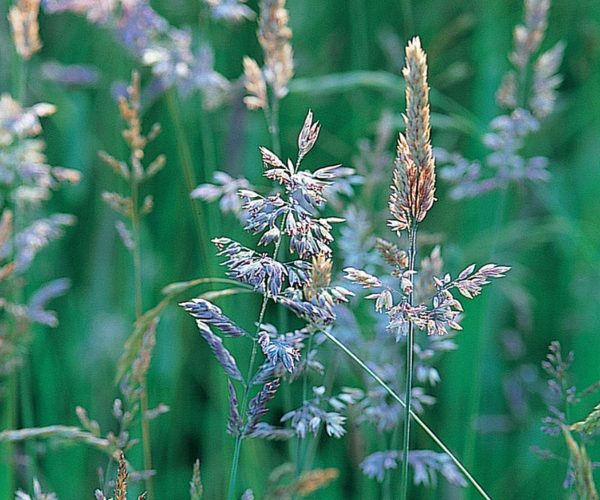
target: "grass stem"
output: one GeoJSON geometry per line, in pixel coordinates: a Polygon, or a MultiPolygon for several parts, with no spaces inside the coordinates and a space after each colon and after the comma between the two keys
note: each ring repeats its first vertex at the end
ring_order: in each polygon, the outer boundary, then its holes
{"type": "MultiPolygon", "coordinates": [[[[410,443],[410,424],[412,389],[413,368],[414,358],[414,324],[411,320],[408,324],[408,329],[406,343],[405,403],[403,438],[403,456],[402,465],[401,498],[406,500],[408,492],[408,459],[410,443]]],[[[413,307],[413,274],[415,267],[417,226],[415,223],[409,231],[409,248],[408,257],[411,286],[408,296],[408,302],[413,307]]]]}

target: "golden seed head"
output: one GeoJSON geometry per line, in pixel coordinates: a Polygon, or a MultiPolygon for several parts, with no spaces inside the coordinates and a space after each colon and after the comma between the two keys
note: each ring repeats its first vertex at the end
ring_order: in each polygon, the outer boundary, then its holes
{"type": "Polygon", "coordinates": [[[415,38],[408,43],[406,50],[406,65],[402,72],[406,82],[406,112],[404,119],[406,127],[405,134],[399,134],[392,188],[389,205],[393,220],[389,220],[390,227],[398,233],[423,220],[435,199],[435,171],[434,160],[430,138],[430,122],[429,89],[427,82],[427,65],[425,52],[422,50],[419,38],[415,38]]]}

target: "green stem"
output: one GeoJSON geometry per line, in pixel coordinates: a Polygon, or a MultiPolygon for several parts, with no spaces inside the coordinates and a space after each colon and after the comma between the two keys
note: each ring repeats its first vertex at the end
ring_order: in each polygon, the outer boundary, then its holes
{"type": "MultiPolygon", "coordinates": [[[[131,214],[133,243],[134,243],[133,251],[135,302],[135,317],[137,322],[143,314],[142,283],[142,268],[141,249],[139,203],[139,180],[136,175],[134,170],[131,176],[131,189],[132,207],[131,214]]],[[[151,436],[149,422],[146,418],[148,410],[147,381],[147,377],[145,374],[141,382],[140,405],[141,412],[140,419],[141,423],[144,469],[148,471],[152,469],[151,436]]],[[[153,500],[154,496],[153,479],[151,475],[146,480],[146,490],[148,500],[153,500]]]]}
{"type": "MultiPolygon", "coordinates": [[[[414,353],[414,324],[411,320],[408,325],[408,329],[406,346],[405,403],[403,441],[403,456],[402,467],[401,498],[406,500],[408,493],[408,458],[410,443],[410,420],[411,410],[412,388],[414,353]]],[[[409,251],[408,256],[411,287],[408,297],[409,304],[413,307],[413,275],[415,267],[416,253],[416,246],[417,226],[415,223],[409,231],[409,251]]]]}
{"type": "MultiPolygon", "coordinates": [[[[410,410],[410,416],[425,432],[443,452],[447,454],[450,459],[465,476],[468,480],[484,499],[490,500],[489,496],[461,462],[440,439],[414,411],[410,410]]],[[[326,330],[320,331],[365,371],[370,376],[396,401],[403,407],[407,407],[405,403],[388,384],[387,384],[342,342],[326,330]]]]}

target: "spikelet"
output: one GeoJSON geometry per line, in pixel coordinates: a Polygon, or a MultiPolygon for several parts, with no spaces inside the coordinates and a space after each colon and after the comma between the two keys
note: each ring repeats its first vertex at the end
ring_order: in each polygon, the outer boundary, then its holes
{"type": "Polygon", "coordinates": [[[16,50],[19,55],[27,60],[34,54],[40,50],[42,46],[39,36],[38,14],[39,12],[40,0],[19,0],[17,4],[10,9],[8,17],[12,30],[16,50]]]}
{"type": "Polygon", "coordinates": [[[435,184],[434,158],[430,141],[429,105],[426,56],[421,47],[419,38],[415,37],[406,47],[406,65],[402,72],[406,82],[406,114],[404,118],[406,126],[405,134],[399,134],[391,195],[389,205],[391,214],[394,219],[389,221],[389,226],[398,233],[409,228],[423,220],[434,202],[435,184]]]}

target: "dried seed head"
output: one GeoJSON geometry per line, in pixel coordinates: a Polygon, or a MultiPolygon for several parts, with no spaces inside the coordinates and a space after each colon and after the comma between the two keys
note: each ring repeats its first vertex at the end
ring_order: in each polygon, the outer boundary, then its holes
{"type": "Polygon", "coordinates": [[[389,226],[398,233],[423,220],[434,202],[435,184],[434,160],[430,140],[429,105],[426,56],[421,47],[419,38],[413,38],[406,47],[406,65],[402,72],[406,82],[406,114],[404,118],[406,126],[405,135],[399,134],[392,189],[389,206],[394,220],[389,221],[389,226]]]}
{"type": "Polygon", "coordinates": [[[26,60],[30,59],[32,55],[40,50],[42,46],[39,36],[38,14],[39,12],[40,0],[19,0],[17,4],[10,9],[8,17],[12,29],[14,41],[17,53],[26,60]]]}

